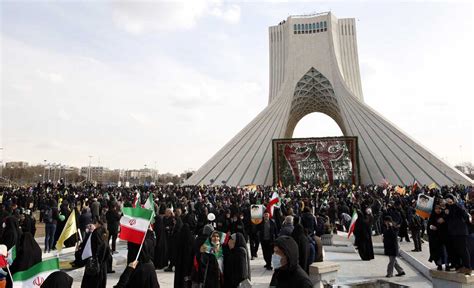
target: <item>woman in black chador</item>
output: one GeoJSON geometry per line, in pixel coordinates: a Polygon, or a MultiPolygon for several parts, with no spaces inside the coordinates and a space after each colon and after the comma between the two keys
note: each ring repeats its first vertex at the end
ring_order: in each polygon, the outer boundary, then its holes
{"type": "Polygon", "coordinates": [[[177,250],[176,257],[174,281],[174,287],[176,288],[191,287],[191,275],[193,264],[193,252],[194,238],[188,223],[184,223],[178,234],[176,246],[180,248],[177,250]]]}
{"type": "Polygon", "coordinates": [[[107,230],[103,227],[103,223],[98,219],[94,224],[95,228],[91,235],[91,243],[92,257],[96,257],[97,263],[98,261],[99,270],[97,274],[93,275],[86,273],[87,269],[85,271],[81,284],[81,288],[105,288],[107,280],[107,272],[108,246],[107,242],[108,236],[107,230]]]}
{"type": "Polygon", "coordinates": [[[166,268],[167,264],[167,253],[168,247],[166,239],[166,232],[164,222],[165,205],[161,204],[159,208],[159,213],[155,216],[154,231],[156,239],[156,242],[154,254],[154,261],[155,269],[161,269],[166,268]]]}
{"type": "Polygon", "coordinates": [[[357,212],[358,218],[355,224],[354,234],[355,238],[355,245],[362,260],[367,261],[374,259],[374,255],[372,239],[371,230],[373,219],[370,208],[366,208],[366,213],[364,213],[359,210],[357,212]]]}

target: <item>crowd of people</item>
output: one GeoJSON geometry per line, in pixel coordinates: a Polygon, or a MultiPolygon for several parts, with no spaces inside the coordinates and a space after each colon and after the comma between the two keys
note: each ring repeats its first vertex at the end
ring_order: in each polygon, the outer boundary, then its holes
{"type": "MultiPolygon", "coordinates": [[[[453,270],[470,275],[474,254],[474,216],[474,200],[472,187],[454,186],[437,188],[419,187],[406,187],[403,194],[388,184],[379,186],[331,185],[318,186],[307,184],[284,187],[176,186],[102,187],[41,183],[33,187],[0,187],[0,216],[3,224],[0,228],[0,243],[10,249],[16,245],[18,254],[10,266],[11,274],[25,270],[41,261],[42,252],[48,253],[56,249],[56,243],[71,212],[76,214],[78,233],[65,242],[66,247],[76,246],[76,259],[72,264],[77,267],[85,266],[81,287],[106,287],[108,273],[113,273],[112,260],[115,254],[122,207],[142,206],[152,193],[155,214],[142,245],[127,242],[127,267],[114,287],[160,287],[155,269],[174,273],[174,287],[242,287],[251,281],[250,263],[258,256],[257,251],[261,247],[266,269],[273,271],[270,287],[312,287],[308,274],[311,263],[323,260],[322,236],[340,231],[349,231],[353,217],[357,216],[353,233],[357,250],[362,260],[369,261],[374,258],[372,239],[373,235],[383,235],[385,253],[389,258],[386,277],[392,277],[394,267],[400,277],[406,274],[396,260],[400,241],[414,241],[414,252],[422,250],[424,239],[429,239],[430,259],[439,269],[453,270]],[[424,220],[416,212],[416,203],[420,193],[435,198],[435,203],[430,217],[424,220]],[[34,237],[37,222],[44,223],[45,235],[44,247],[40,248],[34,237]],[[251,209],[257,203],[266,208],[259,222],[252,221],[251,209]],[[89,238],[93,257],[83,260],[82,255],[89,238]],[[279,198],[278,205],[267,207],[275,192],[279,198]],[[40,211],[36,218],[33,211],[40,211]]],[[[63,272],[54,272],[41,287],[71,287],[73,279],[63,272]],[[64,283],[59,286],[53,283],[64,283]]],[[[11,288],[11,278],[0,270],[0,280],[11,288]]]]}

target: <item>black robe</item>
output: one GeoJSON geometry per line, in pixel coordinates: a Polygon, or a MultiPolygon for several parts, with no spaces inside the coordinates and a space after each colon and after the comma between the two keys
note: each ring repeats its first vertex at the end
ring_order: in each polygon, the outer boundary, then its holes
{"type": "Polygon", "coordinates": [[[107,261],[108,257],[107,252],[107,244],[104,238],[104,234],[106,233],[105,228],[100,227],[94,230],[91,235],[91,248],[93,257],[97,257],[98,262],[100,267],[100,272],[96,275],[88,275],[84,274],[81,284],[81,288],[106,288],[107,272],[107,261]]]}
{"type": "MultiPolygon", "coordinates": [[[[141,250],[138,259],[138,264],[135,270],[132,268],[127,266],[122,274],[118,283],[113,288],[160,288],[154,265],[152,261],[155,247],[155,239],[153,233],[147,233],[141,250]]],[[[135,261],[137,250],[131,260],[131,261],[135,261]]],[[[137,244],[133,244],[135,245],[140,246],[137,244]]]]}
{"type": "Polygon", "coordinates": [[[164,215],[156,215],[155,220],[154,229],[156,237],[156,241],[154,257],[154,261],[155,269],[162,269],[166,267],[168,263],[167,254],[168,246],[167,248],[166,233],[164,223],[164,215]]]}
{"type": "Polygon", "coordinates": [[[303,270],[307,273],[309,273],[309,265],[308,263],[310,251],[309,241],[305,234],[304,233],[304,229],[300,223],[296,224],[293,231],[291,235],[296,242],[298,246],[299,256],[299,264],[303,270]]]}
{"type": "Polygon", "coordinates": [[[184,287],[185,278],[190,278],[193,264],[193,247],[194,239],[189,225],[186,222],[182,227],[178,235],[177,244],[178,250],[176,256],[175,270],[174,281],[174,287],[179,288],[184,287]]]}
{"type": "Polygon", "coordinates": [[[11,266],[10,265],[10,270],[13,274],[17,272],[26,270],[38,263],[42,261],[42,251],[40,247],[33,237],[31,233],[27,232],[22,234],[19,245],[17,247],[17,252],[16,257],[11,266]]]}
{"type": "Polygon", "coordinates": [[[0,243],[6,245],[8,250],[12,248],[14,246],[19,244],[19,240],[21,235],[21,231],[19,227],[19,223],[17,218],[13,216],[9,216],[4,219],[5,227],[2,234],[0,239],[0,243]]]}
{"type": "Polygon", "coordinates": [[[355,241],[355,245],[362,260],[367,261],[374,259],[374,255],[371,231],[372,217],[369,215],[365,216],[360,212],[358,212],[358,218],[355,225],[354,231],[355,241]]]}
{"type": "Polygon", "coordinates": [[[429,248],[430,254],[429,261],[438,264],[448,264],[446,263],[442,263],[444,259],[445,253],[443,248],[446,244],[447,240],[447,227],[446,222],[441,224],[437,222],[439,218],[444,218],[444,212],[437,214],[434,211],[430,216],[427,226],[427,232],[429,240],[429,248]],[[431,224],[438,229],[434,230],[430,229],[431,224]]]}
{"type": "Polygon", "coordinates": [[[224,280],[225,287],[231,287],[233,288],[238,287],[239,283],[246,279],[250,279],[250,266],[248,252],[246,246],[245,238],[242,233],[237,233],[233,235],[236,239],[235,247],[229,251],[228,255],[225,255],[224,260],[225,261],[224,270],[225,279],[224,280]]]}
{"type": "Polygon", "coordinates": [[[71,288],[73,283],[73,278],[66,273],[62,271],[58,271],[51,273],[45,280],[41,286],[41,288],[71,288]]]}

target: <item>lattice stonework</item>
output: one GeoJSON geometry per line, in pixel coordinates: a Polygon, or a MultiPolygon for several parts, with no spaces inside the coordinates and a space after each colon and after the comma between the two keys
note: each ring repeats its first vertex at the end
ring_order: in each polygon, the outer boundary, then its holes
{"type": "Polygon", "coordinates": [[[332,118],[339,126],[344,134],[346,134],[342,119],[340,116],[340,112],[333,88],[329,80],[317,70],[312,67],[301,79],[297,84],[295,89],[294,96],[291,106],[290,115],[286,131],[285,138],[291,138],[297,124],[302,118],[311,113],[316,112],[324,113],[332,118]]]}

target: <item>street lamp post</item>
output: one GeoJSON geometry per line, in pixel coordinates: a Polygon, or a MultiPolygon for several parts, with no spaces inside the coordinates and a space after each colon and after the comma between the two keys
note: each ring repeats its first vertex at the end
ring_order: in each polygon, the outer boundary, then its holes
{"type": "Polygon", "coordinates": [[[89,156],[89,160],[88,175],[88,182],[91,183],[92,181],[91,166],[91,160],[93,156],[89,155],[88,158],[89,156]]]}
{"type": "Polygon", "coordinates": [[[44,165],[43,180],[43,184],[45,182],[46,168],[46,164],[47,160],[44,160],[44,165]]]}

